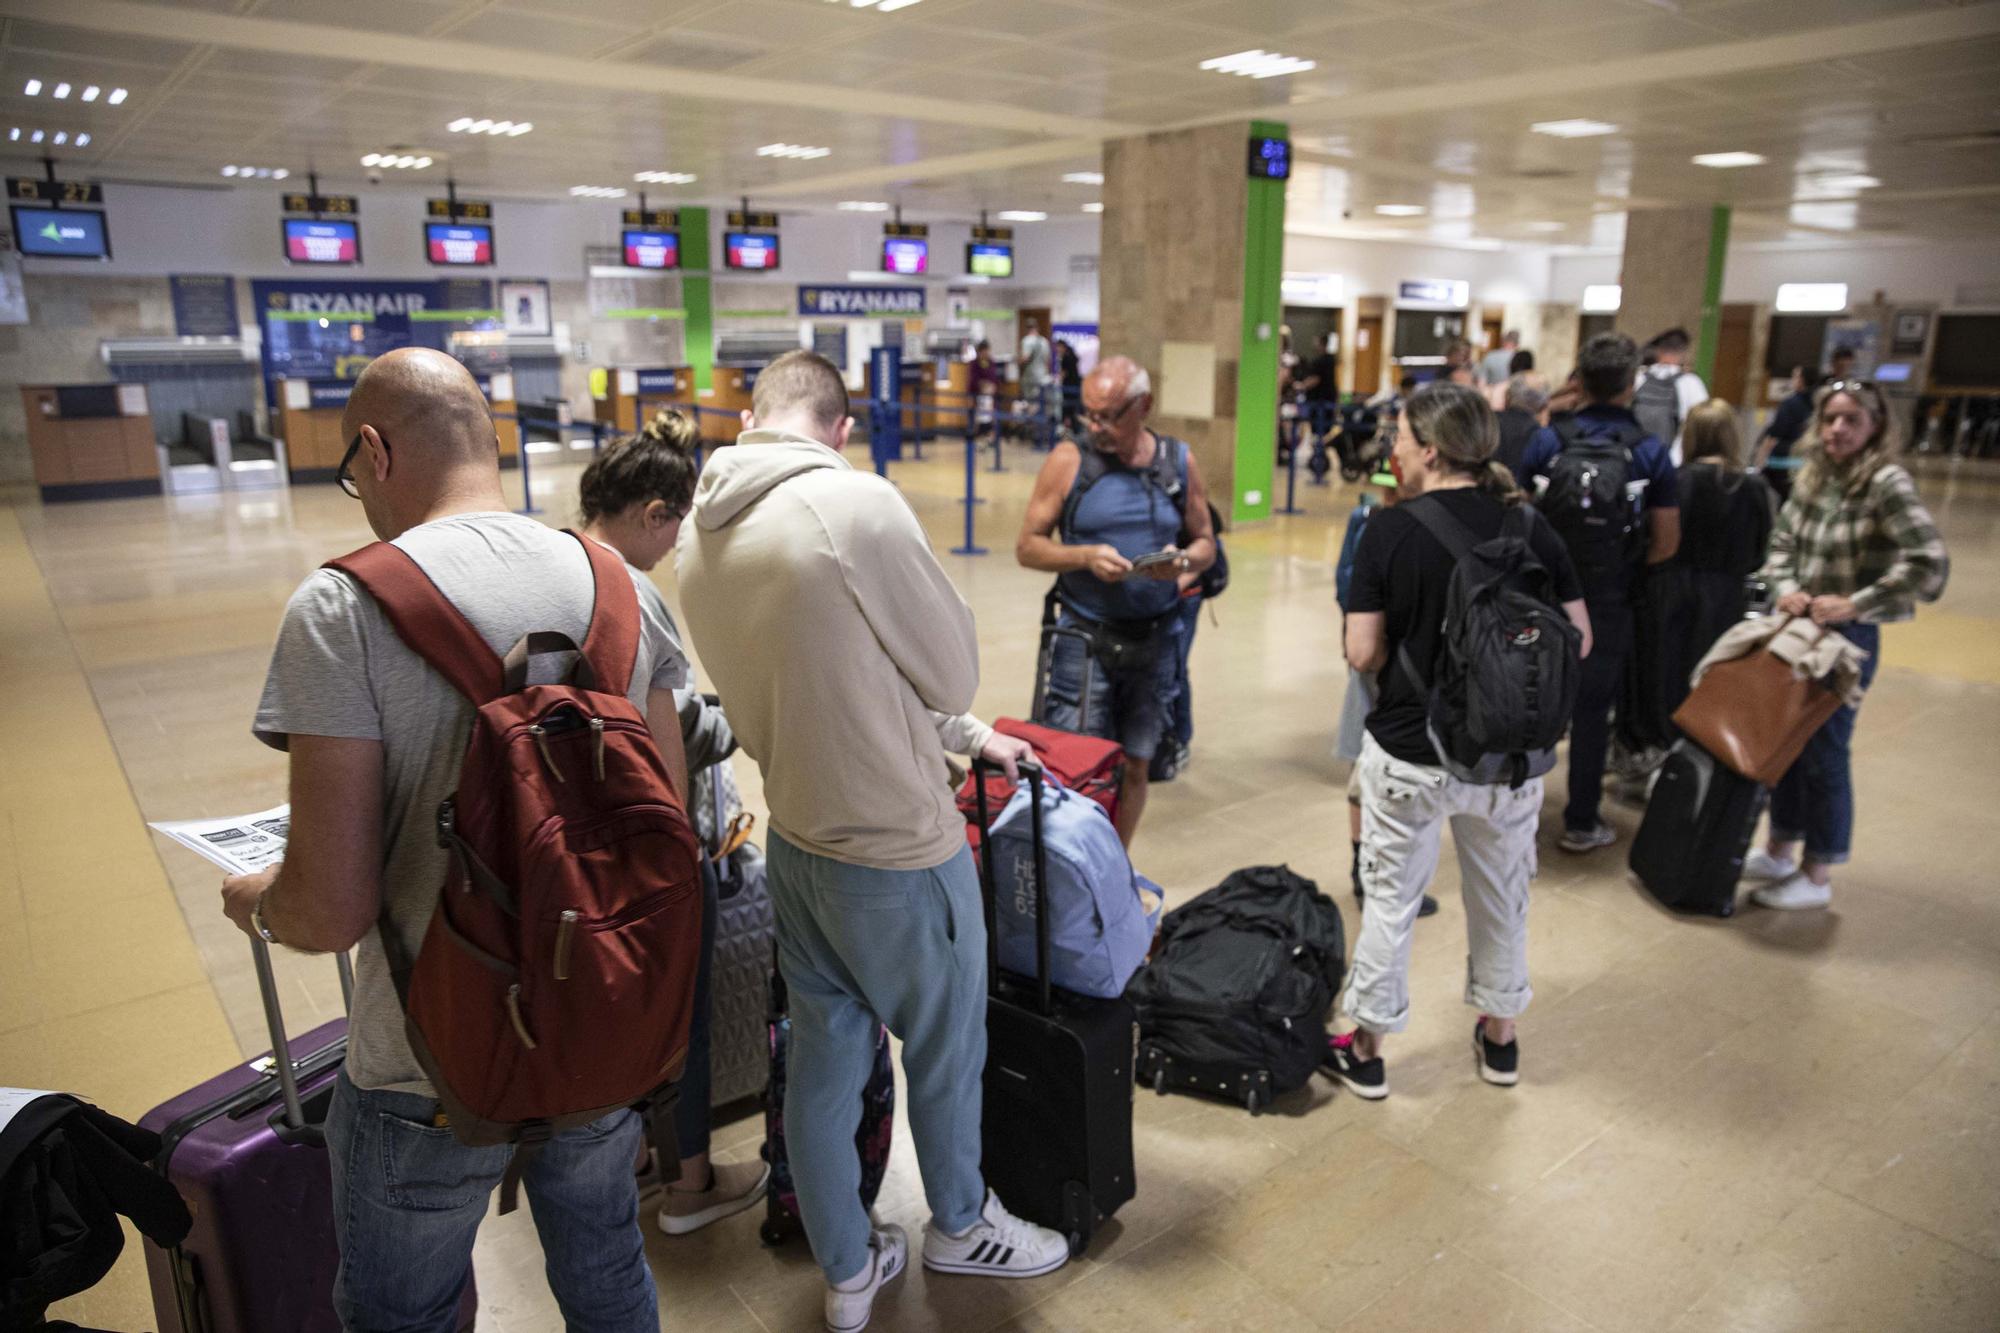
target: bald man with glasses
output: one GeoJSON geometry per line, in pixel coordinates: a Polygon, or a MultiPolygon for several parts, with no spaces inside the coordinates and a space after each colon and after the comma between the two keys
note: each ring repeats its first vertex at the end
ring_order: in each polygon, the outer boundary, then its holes
{"type": "Polygon", "coordinates": [[[1186,443],[1147,427],[1153,403],[1149,375],[1135,362],[1119,355],[1100,363],[1082,387],[1082,440],[1060,440],[1039,473],[1015,552],[1021,566],[1055,574],[1060,625],[1085,632],[1095,664],[1085,699],[1084,647],[1070,635],[1055,641],[1049,666],[1044,723],[1118,740],[1126,752],[1118,832],[1129,847],[1144,812],[1153,758],[1163,744],[1180,683],[1182,599],[1216,558],[1216,544],[1203,481],[1186,443]]]}

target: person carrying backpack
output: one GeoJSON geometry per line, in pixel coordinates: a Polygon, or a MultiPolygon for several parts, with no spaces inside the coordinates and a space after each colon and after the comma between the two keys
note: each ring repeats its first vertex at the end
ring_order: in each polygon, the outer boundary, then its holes
{"type": "Polygon", "coordinates": [[[1401,418],[1391,460],[1404,500],[1375,514],[1363,529],[1348,594],[1344,647],[1352,669],[1381,674],[1361,753],[1363,915],[1342,1008],[1357,1026],[1329,1043],[1325,1066],[1348,1090],[1371,1100],[1388,1095],[1381,1041],[1408,1025],[1410,936],[1449,820],[1459,859],[1469,941],[1467,1001],[1480,1012],[1472,1039],[1480,1078],[1503,1087],[1519,1079],[1515,1020],[1529,1004],[1526,915],[1543,781],[1577,689],[1580,662],[1590,654],[1590,624],[1576,572],[1562,543],[1492,457],[1499,438],[1493,412],[1476,388],[1433,382],[1414,394],[1401,418]]]}
{"type": "Polygon", "coordinates": [[[1674,556],[1680,536],[1676,474],[1663,441],[1645,430],[1630,409],[1639,353],[1630,337],[1616,332],[1594,336],[1579,354],[1578,379],[1589,400],[1580,410],[1534,435],[1515,472],[1523,487],[1541,486],[1536,505],[1567,547],[1588,605],[1595,649],[1584,666],[1570,740],[1568,797],[1559,848],[1579,854],[1616,842],[1616,835],[1599,817],[1613,706],[1622,694],[1634,639],[1633,588],[1643,566],[1658,565],[1674,556]]]}
{"type": "Polygon", "coordinates": [[[309,575],[288,603],[253,726],[260,741],[290,753],[291,838],[280,868],[224,881],[224,912],[243,931],[305,952],[357,951],[347,1054],[325,1120],[340,1261],[333,1302],[345,1330],[450,1330],[493,1187],[525,1186],[546,1256],[546,1274],[568,1327],[629,1333],[659,1329],[658,1299],[643,1245],[635,1170],[643,1123],[629,1106],[680,1073],[687,1043],[701,925],[697,846],[682,803],[688,781],[673,690],[684,683],[687,661],[671,629],[639,600],[635,575],[611,551],[508,511],[488,405],[465,367],[439,351],[410,347],[377,358],[357,380],[341,424],[349,445],[337,478],[382,540],[309,575]],[[536,855],[535,833],[587,834],[589,852],[536,855]]]}
{"type": "Polygon", "coordinates": [[[1692,343],[1685,329],[1675,327],[1659,334],[1643,349],[1644,364],[1635,378],[1632,411],[1644,430],[1668,446],[1673,464],[1678,467],[1683,457],[1682,439],[1685,423],[1693,410],[1711,397],[1701,377],[1685,367],[1692,343]]]}

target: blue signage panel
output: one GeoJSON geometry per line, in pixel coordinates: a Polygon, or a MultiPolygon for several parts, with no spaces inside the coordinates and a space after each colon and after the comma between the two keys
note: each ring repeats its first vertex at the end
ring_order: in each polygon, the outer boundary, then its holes
{"type": "Polygon", "coordinates": [[[659,395],[671,395],[677,391],[677,379],[675,371],[671,369],[658,369],[646,370],[642,369],[637,372],[637,393],[642,396],[659,395]]]}
{"type": "Polygon", "coordinates": [[[1398,297],[1400,301],[1461,308],[1467,305],[1469,294],[1469,284],[1462,280],[1408,280],[1398,283],[1398,297]]]}
{"type": "Polygon", "coordinates": [[[310,407],[314,409],[343,408],[351,397],[353,386],[351,381],[317,381],[309,384],[310,407]]]}
{"type": "Polygon", "coordinates": [[[192,275],[176,274],[169,277],[172,306],[177,335],[234,338],[240,335],[234,278],[227,275],[192,275]]]}
{"type": "Polygon", "coordinates": [[[803,316],[836,317],[888,317],[921,315],[925,313],[925,288],[917,286],[878,285],[801,285],[798,290],[798,313],[803,316]]]}
{"type": "Polygon", "coordinates": [[[480,282],[470,287],[458,282],[302,278],[252,281],[253,306],[263,327],[262,362],[268,393],[279,379],[352,381],[372,359],[401,347],[415,345],[446,349],[450,332],[469,325],[436,318],[437,312],[490,306],[490,284],[480,282]],[[453,298],[479,300],[479,307],[451,306],[453,298]]]}
{"type": "Polygon", "coordinates": [[[900,404],[902,355],[901,346],[883,345],[873,349],[870,354],[869,385],[873,409],[869,415],[872,459],[878,474],[886,475],[886,463],[902,460],[902,409],[900,404]]]}

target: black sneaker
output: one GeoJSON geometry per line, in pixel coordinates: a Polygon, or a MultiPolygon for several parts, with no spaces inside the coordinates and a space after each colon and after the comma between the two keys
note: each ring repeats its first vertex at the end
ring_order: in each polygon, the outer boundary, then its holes
{"type": "MultiPolygon", "coordinates": [[[[1432,916],[1438,912],[1439,905],[1436,899],[1427,893],[1423,897],[1419,913],[1419,918],[1432,916]]],[[[1357,904],[1365,904],[1365,895],[1363,889],[1357,884],[1354,889],[1354,896],[1357,904]]]]}
{"type": "Polygon", "coordinates": [[[1518,1083],[1519,1039],[1502,1045],[1487,1040],[1484,1035],[1484,1017],[1476,1023],[1473,1044],[1478,1072],[1483,1080],[1496,1086],[1511,1087],[1518,1083]]]}
{"type": "Polygon", "coordinates": [[[1380,1100],[1388,1095],[1384,1059],[1380,1056],[1366,1060],[1359,1059],[1353,1052],[1353,1033],[1329,1038],[1322,1068],[1354,1094],[1367,1100],[1380,1100]]]}

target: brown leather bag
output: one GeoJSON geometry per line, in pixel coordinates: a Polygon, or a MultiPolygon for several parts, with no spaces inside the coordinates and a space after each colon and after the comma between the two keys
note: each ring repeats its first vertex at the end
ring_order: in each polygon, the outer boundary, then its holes
{"type": "Polygon", "coordinates": [[[1806,674],[1764,646],[1736,659],[1711,664],[1671,720],[1676,726],[1728,768],[1763,785],[1774,786],[1797,759],[1814,733],[1846,702],[1832,685],[1806,674]]]}

